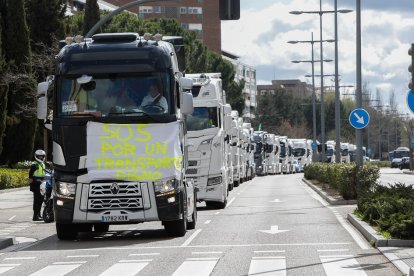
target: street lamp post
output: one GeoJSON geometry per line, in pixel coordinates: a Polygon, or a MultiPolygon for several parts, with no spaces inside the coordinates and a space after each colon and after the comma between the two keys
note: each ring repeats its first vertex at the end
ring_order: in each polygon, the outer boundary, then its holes
{"type": "MultiPolygon", "coordinates": [[[[292,44],[301,43],[311,43],[312,55],[311,53],[312,59],[310,62],[312,65],[312,102],[313,122],[313,144],[315,148],[317,144],[316,141],[316,135],[317,137],[316,130],[316,101],[315,84],[314,63],[317,62],[330,62],[333,60],[327,60],[329,59],[316,61],[314,59],[314,43],[319,41],[315,41],[313,38],[313,31],[311,34],[311,40],[309,41],[289,41],[287,42],[292,44]]],[[[292,61],[293,63],[308,62],[310,61],[292,61]]],[[[316,161],[316,155],[317,154],[313,154],[313,161],[316,161]]],[[[333,40],[323,40],[325,41],[320,41],[322,42],[333,42],[333,40]]],[[[315,153],[315,149],[314,152],[315,153]]]]}
{"type": "MultiPolygon", "coordinates": [[[[337,13],[348,13],[353,11],[345,9],[338,10],[336,7],[336,0],[335,1],[335,10],[331,11],[322,11],[322,0],[320,0],[320,11],[293,11],[289,13],[297,15],[302,14],[319,14],[320,18],[320,55],[321,61],[323,58],[323,46],[322,42],[323,38],[322,31],[322,15],[325,13],[333,13],[337,16],[337,13]]],[[[323,92],[324,87],[323,84],[323,63],[321,63],[321,133],[321,142],[323,146],[325,142],[325,110],[323,92]]],[[[340,112],[337,111],[337,106],[339,101],[339,97],[335,97],[336,100],[335,105],[335,118],[338,113],[340,116],[340,112]]],[[[322,146],[322,162],[325,158],[325,148],[326,147],[322,146]]],[[[335,34],[337,35],[337,22],[335,19],[335,34]]],[[[339,90],[336,88],[335,94],[339,93],[339,90]]],[[[338,59],[336,55],[335,60],[336,65],[338,59]]],[[[336,67],[335,73],[337,76],[338,72],[336,67]]],[[[339,129],[339,125],[336,125],[336,129],[339,129]]],[[[335,38],[337,46],[337,36],[335,38]]],[[[337,143],[337,148],[341,145],[337,143]]],[[[335,124],[337,124],[337,120],[335,120],[335,124]]],[[[336,81],[338,78],[336,75],[336,81]]],[[[339,116],[338,118],[339,122],[340,120],[339,116]]],[[[340,141],[340,136],[339,139],[340,141]]]]}

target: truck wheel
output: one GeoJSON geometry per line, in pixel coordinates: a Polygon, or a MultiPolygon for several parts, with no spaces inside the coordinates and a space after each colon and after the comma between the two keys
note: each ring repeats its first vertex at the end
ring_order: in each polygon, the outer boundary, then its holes
{"type": "Polygon", "coordinates": [[[234,187],[238,187],[240,183],[238,182],[240,181],[234,181],[234,187]]]}
{"type": "Polygon", "coordinates": [[[181,237],[185,235],[187,228],[187,220],[185,215],[184,213],[184,218],[179,220],[173,221],[167,221],[163,222],[164,226],[165,229],[168,234],[173,237],[181,237]]]}
{"type": "Polygon", "coordinates": [[[107,232],[109,229],[109,224],[94,224],[93,227],[95,232],[107,232]]]}
{"type": "Polygon", "coordinates": [[[73,240],[77,238],[79,230],[78,232],[78,230],[77,225],[70,224],[66,224],[56,223],[56,225],[57,237],[61,240],[73,240]]]}

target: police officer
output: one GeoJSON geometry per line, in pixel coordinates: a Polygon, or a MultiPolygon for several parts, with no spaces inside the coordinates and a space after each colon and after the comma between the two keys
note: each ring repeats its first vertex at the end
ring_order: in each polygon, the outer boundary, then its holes
{"type": "Polygon", "coordinates": [[[36,150],[34,155],[35,159],[33,163],[30,168],[29,174],[29,178],[32,179],[30,185],[30,189],[33,193],[33,221],[41,221],[42,219],[40,214],[41,208],[43,201],[43,197],[40,192],[40,186],[46,174],[44,161],[45,159],[45,151],[40,149],[36,150]]]}

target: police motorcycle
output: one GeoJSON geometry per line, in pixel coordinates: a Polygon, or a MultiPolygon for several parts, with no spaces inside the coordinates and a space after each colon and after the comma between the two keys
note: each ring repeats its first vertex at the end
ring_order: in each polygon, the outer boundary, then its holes
{"type": "Polygon", "coordinates": [[[44,178],[40,186],[40,192],[41,194],[44,198],[43,202],[44,202],[42,217],[45,223],[49,223],[54,221],[53,202],[53,196],[52,192],[53,182],[53,177],[52,179],[53,172],[49,171],[46,170],[46,173],[44,178]]]}

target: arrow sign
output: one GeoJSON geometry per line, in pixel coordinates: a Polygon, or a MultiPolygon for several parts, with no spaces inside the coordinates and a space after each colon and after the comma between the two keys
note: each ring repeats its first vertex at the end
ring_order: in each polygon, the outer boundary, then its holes
{"type": "Polygon", "coordinates": [[[279,199],[276,199],[272,201],[268,201],[274,203],[279,203],[284,201],[280,201],[279,199]]]}
{"type": "Polygon", "coordinates": [[[290,231],[288,230],[279,230],[277,225],[272,225],[274,226],[271,226],[270,230],[257,230],[264,233],[272,234],[272,235],[285,232],[290,231]]]}
{"type": "Polygon", "coordinates": [[[412,112],[414,112],[414,92],[413,90],[409,90],[407,94],[407,105],[411,111],[412,112]]]}
{"type": "Polygon", "coordinates": [[[352,126],[357,129],[361,129],[366,127],[369,123],[370,117],[369,118],[369,114],[365,109],[359,108],[358,109],[354,109],[350,114],[349,117],[349,121],[352,126]]]}

